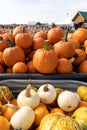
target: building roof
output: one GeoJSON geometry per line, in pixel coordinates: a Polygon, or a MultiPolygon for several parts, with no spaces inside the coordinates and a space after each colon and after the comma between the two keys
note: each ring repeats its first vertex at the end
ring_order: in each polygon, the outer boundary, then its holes
{"type": "Polygon", "coordinates": [[[74,20],[77,16],[78,14],[82,16],[84,20],[87,20],[87,12],[83,11],[78,11],[74,17],[73,17],[72,21],[74,21],[74,20]]]}

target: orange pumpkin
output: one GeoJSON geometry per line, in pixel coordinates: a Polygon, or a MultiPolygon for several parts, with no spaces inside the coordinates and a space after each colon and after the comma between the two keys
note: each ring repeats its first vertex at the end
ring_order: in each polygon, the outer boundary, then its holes
{"type": "Polygon", "coordinates": [[[2,34],[1,36],[0,34],[0,52],[3,52],[5,48],[9,47],[8,42],[7,44],[7,39],[10,39],[12,42],[12,39],[7,35],[2,34]]]}
{"type": "Polygon", "coordinates": [[[22,48],[30,48],[32,44],[32,38],[30,34],[29,33],[25,33],[24,29],[25,30],[24,26],[23,28],[22,26],[22,31],[15,36],[15,45],[20,46],[22,48]]]}
{"type": "Polygon", "coordinates": [[[0,117],[0,130],[10,130],[10,123],[5,117],[1,116],[0,117]]]}
{"type": "Polygon", "coordinates": [[[78,28],[73,34],[73,38],[78,40],[80,44],[83,44],[86,39],[87,41],[87,29],[85,28],[78,28]]]}
{"type": "Polygon", "coordinates": [[[73,54],[74,56],[75,50],[75,46],[73,42],[65,41],[62,40],[54,44],[54,52],[59,56],[57,57],[64,58],[72,58],[73,54]]]}
{"type": "Polygon", "coordinates": [[[23,50],[18,46],[13,46],[12,42],[8,41],[8,42],[11,47],[6,48],[3,52],[3,58],[5,63],[8,67],[12,67],[16,62],[20,61],[24,61],[25,59],[25,55],[23,50]]]}
{"type": "Polygon", "coordinates": [[[73,66],[71,62],[66,58],[61,58],[58,60],[58,64],[56,68],[57,73],[72,73],[73,69],[73,66]]]}
{"type": "Polygon", "coordinates": [[[55,44],[55,43],[60,41],[64,35],[64,32],[62,28],[56,27],[51,29],[50,29],[47,34],[47,39],[51,42],[49,43],[55,44]]]}
{"type": "Polygon", "coordinates": [[[47,115],[49,112],[46,107],[45,107],[42,105],[38,106],[38,107],[34,109],[35,117],[34,124],[35,126],[39,126],[40,123],[43,117],[47,115]]]}
{"type": "MultiPolygon", "coordinates": [[[[22,26],[18,26],[14,28],[13,33],[13,37],[15,40],[15,37],[17,34],[22,32],[22,26]]],[[[23,31],[28,32],[28,30],[26,29],[23,31]]]]}
{"type": "Polygon", "coordinates": [[[57,66],[58,62],[58,58],[55,52],[53,51],[55,50],[50,49],[49,45],[49,41],[45,41],[44,46],[44,48],[36,50],[35,54],[34,52],[33,60],[33,64],[35,69],[39,71],[38,72],[46,74],[48,73],[52,73],[55,69],[57,66]]]}
{"type": "Polygon", "coordinates": [[[39,37],[44,39],[45,41],[47,38],[47,33],[45,31],[41,30],[37,32],[36,32],[33,37],[34,39],[39,37]]]}
{"type": "Polygon", "coordinates": [[[87,73],[87,60],[85,60],[82,62],[81,63],[78,67],[78,72],[81,73],[87,73]]]}
{"type": "Polygon", "coordinates": [[[29,61],[27,63],[28,72],[31,73],[36,73],[38,71],[34,68],[33,64],[33,60],[29,61]]]}
{"type": "Polygon", "coordinates": [[[5,65],[3,58],[3,52],[0,52],[0,63],[2,66],[6,66],[5,65]]]}
{"type": "Polygon", "coordinates": [[[12,72],[15,73],[26,73],[28,69],[26,64],[23,62],[17,62],[13,65],[12,70],[12,72]]]}
{"type": "Polygon", "coordinates": [[[33,39],[33,42],[32,47],[35,52],[36,50],[44,47],[44,39],[40,37],[33,39]]]}
{"type": "Polygon", "coordinates": [[[77,65],[76,66],[80,64],[82,61],[86,60],[86,54],[84,50],[80,49],[75,49],[75,54],[74,55],[75,61],[74,59],[73,65],[77,65]]]}

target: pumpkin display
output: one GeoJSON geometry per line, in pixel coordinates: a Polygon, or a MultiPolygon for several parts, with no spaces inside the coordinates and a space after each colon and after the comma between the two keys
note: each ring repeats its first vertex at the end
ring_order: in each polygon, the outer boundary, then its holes
{"type": "Polygon", "coordinates": [[[86,39],[87,41],[87,29],[85,28],[78,28],[73,34],[73,38],[78,40],[80,44],[83,44],[86,39]]]}
{"type": "Polygon", "coordinates": [[[52,73],[55,69],[58,63],[58,58],[55,52],[53,51],[55,50],[50,49],[49,42],[50,41],[46,40],[45,39],[44,48],[39,49],[35,51],[33,58],[33,65],[38,72],[46,74],[48,73],[52,73]]]}
{"type": "Polygon", "coordinates": [[[46,84],[42,85],[39,87],[37,92],[39,96],[42,103],[46,104],[50,104],[56,99],[57,93],[53,85],[49,84],[46,84]]]}
{"type": "Polygon", "coordinates": [[[0,101],[3,105],[4,104],[11,100],[13,96],[13,94],[11,90],[6,86],[0,86],[0,101]]]}
{"type": "Polygon", "coordinates": [[[12,42],[9,40],[8,39],[8,43],[11,47],[6,48],[3,52],[3,58],[5,63],[8,67],[12,67],[16,62],[21,61],[21,62],[25,60],[25,55],[23,50],[21,50],[23,49],[18,46],[14,46],[12,42]]]}
{"type": "Polygon", "coordinates": [[[28,106],[34,109],[38,106],[40,102],[40,98],[37,92],[33,89],[31,89],[31,85],[29,85],[31,84],[27,85],[26,89],[23,90],[18,94],[17,99],[17,103],[19,107],[28,106]]]}
{"type": "Polygon", "coordinates": [[[54,130],[82,130],[82,129],[79,124],[79,123],[76,122],[72,117],[66,116],[62,114],[58,113],[51,113],[53,114],[49,114],[44,117],[41,121],[39,128],[39,130],[51,130],[49,129],[54,130]]]}
{"type": "Polygon", "coordinates": [[[83,129],[83,130],[87,130],[87,107],[80,107],[78,108],[74,111],[74,112],[72,116],[75,120],[76,121],[80,124],[83,129]]]}
{"type": "Polygon", "coordinates": [[[55,45],[55,43],[60,41],[64,35],[64,33],[63,29],[59,27],[55,27],[55,28],[50,29],[47,34],[47,38],[53,46],[54,43],[55,45]]]}
{"type": "Polygon", "coordinates": [[[16,112],[14,114],[11,118],[10,123],[14,129],[19,129],[26,130],[30,128],[34,121],[35,117],[35,116],[34,112],[32,108],[28,106],[25,106],[21,108],[16,112]]]}
{"type": "Polygon", "coordinates": [[[10,130],[10,123],[5,117],[1,116],[0,117],[0,130],[10,130]]]}
{"type": "Polygon", "coordinates": [[[22,48],[30,48],[32,44],[32,38],[30,34],[25,32],[24,30],[26,29],[22,26],[22,32],[17,34],[15,37],[15,45],[20,46],[22,48]]]}
{"type": "Polygon", "coordinates": [[[78,96],[79,95],[74,92],[70,92],[72,91],[65,90],[64,92],[60,93],[60,94],[57,99],[58,106],[63,110],[67,112],[68,112],[72,111],[76,109],[79,103],[80,99],[80,97],[78,96]]]}

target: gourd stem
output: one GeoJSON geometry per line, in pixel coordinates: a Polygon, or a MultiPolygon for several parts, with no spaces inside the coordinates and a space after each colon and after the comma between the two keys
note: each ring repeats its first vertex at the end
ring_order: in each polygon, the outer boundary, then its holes
{"type": "Polygon", "coordinates": [[[7,42],[10,47],[14,47],[14,46],[13,42],[9,39],[7,39],[7,42]]]}
{"type": "Polygon", "coordinates": [[[46,50],[50,50],[50,42],[47,40],[45,40],[44,43],[44,49],[46,50]]]}
{"type": "Polygon", "coordinates": [[[49,89],[48,90],[48,85],[45,85],[44,87],[44,91],[48,91],[49,89]]]}
{"type": "Polygon", "coordinates": [[[26,97],[30,97],[30,89],[31,85],[29,85],[31,84],[27,85],[26,89],[25,94],[26,97]]]}

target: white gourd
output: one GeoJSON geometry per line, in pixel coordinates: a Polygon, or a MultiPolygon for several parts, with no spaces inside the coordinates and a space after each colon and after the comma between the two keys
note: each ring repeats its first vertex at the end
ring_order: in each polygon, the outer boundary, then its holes
{"type": "Polygon", "coordinates": [[[57,93],[55,87],[53,85],[49,84],[43,84],[45,85],[41,85],[38,90],[38,94],[42,103],[49,104],[53,103],[53,102],[56,98],[57,97],[57,93]]]}
{"type": "Polygon", "coordinates": [[[68,112],[72,111],[76,109],[79,103],[80,99],[78,95],[77,94],[77,93],[66,90],[62,92],[62,94],[61,92],[57,98],[57,103],[60,108],[64,111],[68,112]]]}
{"type": "Polygon", "coordinates": [[[30,86],[27,86],[27,88],[19,93],[19,94],[17,98],[17,103],[19,107],[28,106],[29,106],[34,109],[38,106],[40,102],[40,98],[38,94],[35,90],[31,89],[30,86]]]}
{"type": "Polygon", "coordinates": [[[16,112],[15,112],[10,121],[10,123],[15,130],[17,129],[28,130],[30,128],[34,121],[35,117],[35,116],[34,112],[32,108],[27,106],[25,106],[21,108],[16,112]]]}

